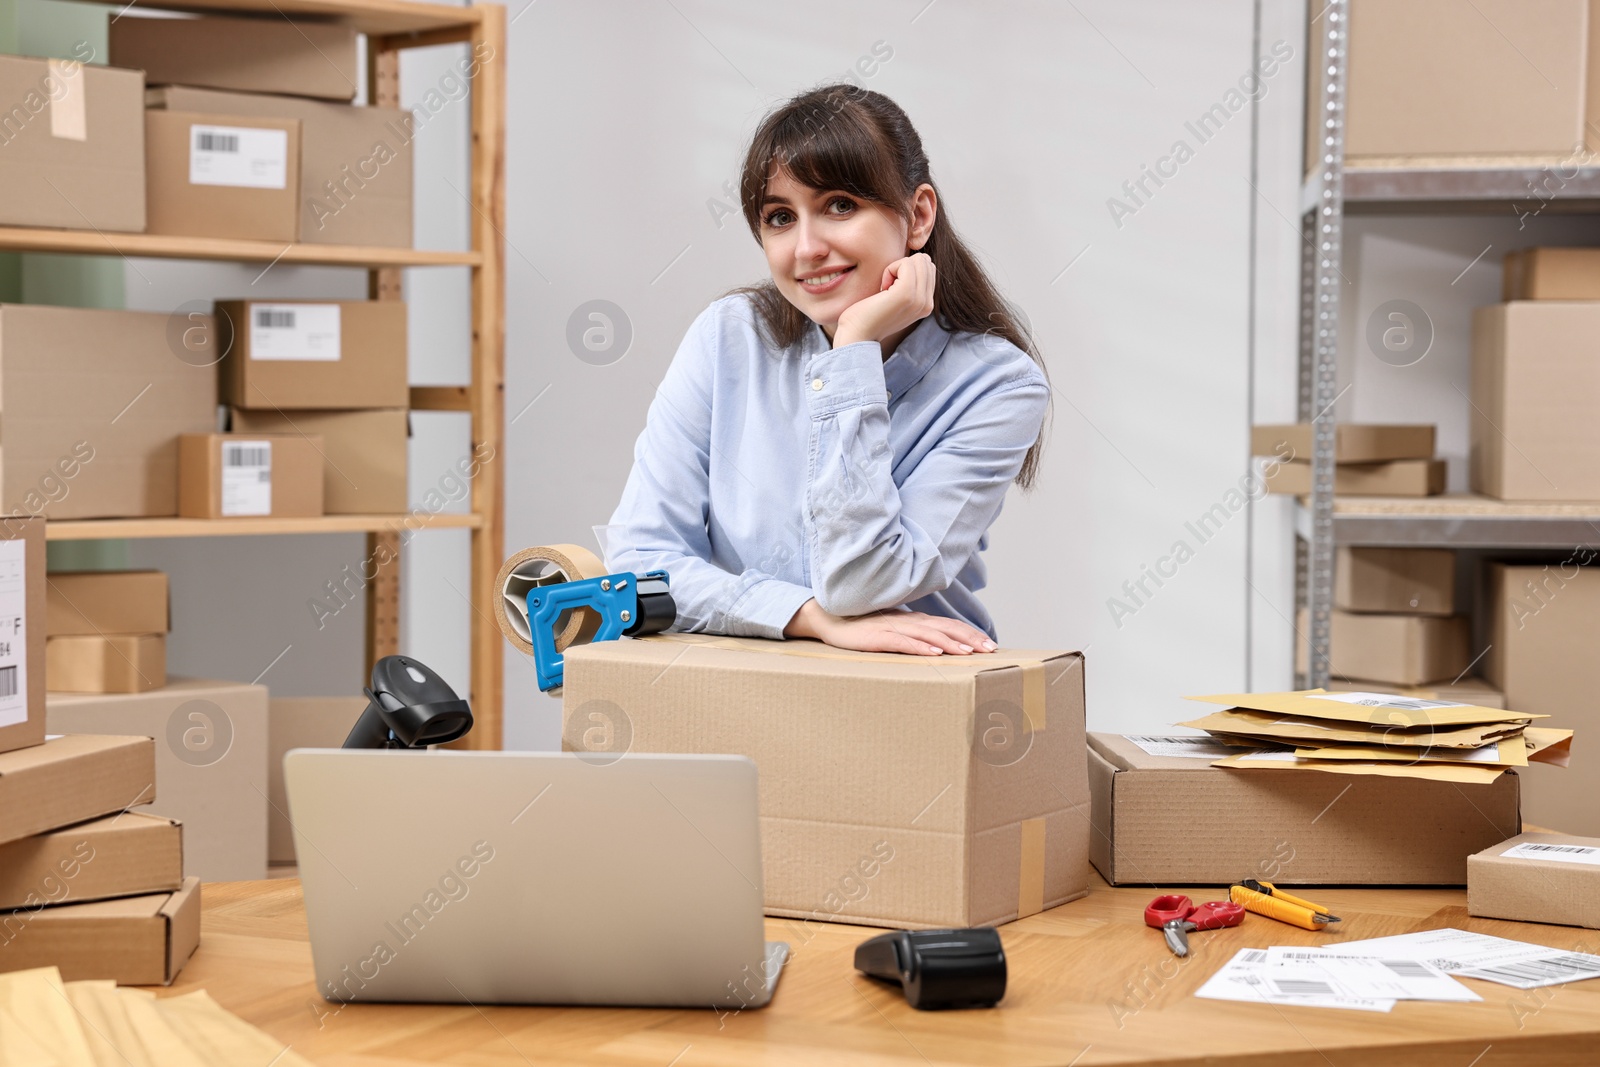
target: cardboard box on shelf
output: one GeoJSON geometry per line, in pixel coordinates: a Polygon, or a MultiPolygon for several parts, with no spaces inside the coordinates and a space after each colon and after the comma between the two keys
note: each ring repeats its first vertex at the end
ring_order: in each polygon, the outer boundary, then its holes
{"type": "Polygon", "coordinates": [[[210,434],[183,435],[179,441],[179,514],[186,517],[212,519],[243,517],[312,517],[324,514],[323,441],[319,436],[291,434],[210,434]]]}
{"type": "Polygon", "coordinates": [[[137,634],[73,635],[47,638],[46,667],[47,690],[55,692],[93,693],[136,693],[149,691],[166,685],[166,637],[164,633],[137,634]]]}
{"type": "Polygon", "coordinates": [[[1489,647],[1479,667],[1487,679],[1504,692],[1509,707],[1553,716],[1543,724],[1576,730],[1576,752],[1570,768],[1531,764],[1523,772],[1525,816],[1530,823],[1581,835],[1600,836],[1600,808],[1594,803],[1593,758],[1583,740],[1600,730],[1600,708],[1593,695],[1600,690],[1600,660],[1594,653],[1600,645],[1600,568],[1578,565],[1595,560],[1595,550],[1585,548],[1559,564],[1539,565],[1490,564],[1486,569],[1488,629],[1485,639],[1489,647]]]}
{"type": "Polygon", "coordinates": [[[1410,778],[1336,774],[1301,770],[1232,770],[1210,766],[1216,757],[1152,755],[1129,737],[1093,732],[1087,740],[1094,831],[1090,837],[1092,862],[1110,884],[1225,885],[1249,877],[1284,885],[1461,885],[1467,881],[1467,856],[1520,831],[1518,772],[1509,772],[1487,785],[1461,785],[1410,778]]]}
{"type": "Polygon", "coordinates": [[[169,585],[167,575],[160,570],[126,570],[122,571],[52,571],[45,575],[46,630],[47,636],[164,633],[170,630],[169,585]]]}
{"type": "Polygon", "coordinates": [[[1407,686],[1356,678],[1332,678],[1325,688],[1334,692],[1376,692],[1427,700],[1468,704],[1487,708],[1505,710],[1507,706],[1504,694],[1497,688],[1481,678],[1469,676],[1457,682],[1442,682],[1425,685],[1407,686]]]}
{"type": "Polygon", "coordinates": [[[166,687],[145,693],[97,695],[50,693],[47,718],[52,731],[73,730],[145,735],[156,738],[155,771],[160,813],[180,820],[184,825],[187,872],[211,881],[259,879],[265,876],[267,821],[267,690],[265,686],[174,677],[166,687]]]}
{"type": "Polygon", "coordinates": [[[178,891],[40,908],[0,916],[7,938],[0,939],[0,972],[57,966],[64,981],[111,980],[123,985],[170,985],[198,946],[200,934],[201,892],[200,879],[189,876],[178,891]]]}
{"type": "MultiPolygon", "coordinates": [[[[1339,463],[1335,469],[1335,493],[1342,495],[1386,496],[1427,496],[1443,493],[1447,478],[1446,460],[1441,459],[1424,460],[1402,460],[1377,463],[1339,463]]],[[[1312,493],[1312,468],[1310,462],[1282,462],[1266,479],[1268,491],[1273,493],[1304,495],[1312,493]]]]}
{"type": "Polygon", "coordinates": [[[182,826],[177,820],[136,812],[119,813],[0,845],[0,909],[29,908],[175,890],[181,888],[183,877],[182,826]]]}
{"type": "Polygon", "coordinates": [[[1447,549],[1418,548],[1342,547],[1338,549],[1335,570],[1334,606],[1345,611],[1450,615],[1455,612],[1456,553],[1447,549]]]}
{"type": "MultiPolygon", "coordinates": [[[[1432,458],[1435,449],[1436,427],[1432,424],[1382,424],[1338,423],[1335,429],[1335,456],[1338,463],[1371,463],[1398,460],[1432,458]]],[[[1310,423],[1296,424],[1265,424],[1252,427],[1251,446],[1253,455],[1276,457],[1286,462],[1294,460],[1309,463],[1312,455],[1313,427],[1310,423]]]]}
{"type": "Polygon", "coordinates": [[[1004,650],[988,655],[937,658],[844,652],[813,642],[666,635],[572,647],[566,654],[563,700],[564,745],[602,760],[620,751],[737,753],[755,759],[759,775],[766,911],[773,916],[902,927],[958,927],[1006,922],[1082,896],[1088,888],[1082,655],[1070,652],[1004,650]]]}
{"type": "Polygon", "coordinates": [[[221,401],[239,408],[260,410],[402,408],[409,404],[406,304],[397,300],[376,301],[217,301],[216,308],[217,331],[224,357],[220,365],[221,401]]]}
{"type": "Polygon", "coordinates": [[[283,778],[283,757],[291,748],[340,747],[367,704],[366,697],[315,697],[311,698],[272,698],[269,703],[268,748],[268,793],[269,801],[268,860],[269,864],[292,864],[296,862],[293,831],[287,814],[289,809],[283,778]]]}
{"type": "Polygon", "coordinates": [[[1600,425],[1593,417],[1593,400],[1600,392],[1600,301],[1522,301],[1476,308],[1472,325],[1471,484],[1473,491],[1504,500],[1592,502],[1600,499],[1600,425]]]}
{"type": "Polygon", "coordinates": [[[0,55],[0,98],[9,110],[0,116],[0,224],[120,232],[143,232],[146,222],[143,107],[144,77],[139,70],[120,70],[68,60],[52,60],[0,55]]]}
{"type": "Polygon", "coordinates": [[[45,520],[11,515],[0,522],[0,642],[0,728],[0,753],[42,744],[45,738],[44,702],[46,613],[45,606],[45,520]]]}
{"type": "Polygon", "coordinates": [[[283,96],[271,96],[174,86],[148,89],[145,102],[152,107],[217,114],[249,115],[301,121],[300,218],[298,240],[304,243],[391,247],[412,246],[413,140],[416,131],[409,111],[372,106],[364,107],[283,96]]]}
{"type": "Polygon", "coordinates": [[[42,744],[0,754],[0,844],[152,802],[156,798],[156,745],[149,736],[101,736],[77,734],[46,739],[42,744]]]}
{"type": "MultiPolygon", "coordinates": [[[[1592,116],[1586,87],[1594,83],[1596,56],[1586,46],[1595,27],[1590,0],[1405,0],[1356,0],[1350,5],[1345,133],[1345,159],[1442,156],[1547,156],[1565,159],[1586,145],[1586,120],[1592,116]]],[[[1316,162],[1317,138],[1306,138],[1306,167],[1309,172],[1316,162]]]]}
{"type": "Polygon", "coordinates": [[[1502,300],[1508,302],[1522,300],[1600,300],[1600,248],[1582,247],[1535,247],[1507,252],[1503,262],[1502,300]]]}
{"type": "MultiPolygon", "coordinates": [[[[4,418],[0,420],[0,509],[10,515],[37,514],[52,519],[174,516],[177,510],[177,436],[183,433],[212,431],[216,420],[216,367],[205,361],[187,362],[170,314],[8,304],[0,306],[0,390],[4,396],[4,418]]],[[[211,316],[197,314],[180,326],[209,329],[211,316]]]]}
{"type": "Polygon", "coordinates": [[[409,423],[407,410],[309,411],[255,411],[231,408],[231,430],[237,434],[301,432],[322,437],[324,461],[324,510],[326,514],[398,514],[407,511],[408,495],[407,479],[409,423]]]}
{"type": "MultiPolygon", "coordinates": [[[[1470,650],[1470,620],[1465,616],[1438,616],[1356,613],[1336,609],[1331,614],[1330,647],[1328,651],[1331,673],[1348,678],[1362,678],[1394,685],[1416,685],[1456,679],[1467,670],[1473,659],[1470,650]]],[[[1296,642],[1296,670],[1303,673],[1307,669],[1305,644],[1296,642]]],[[[1301,633],[1308,631],[1309,616],[1303,608],[1299,614],[1301,633]]]]}
{"type": "Polygon", "coordinates": [[[1600,839],[1551,833],[1525,832],[1468,857],[1468,911],[1472,916],[1600,929],[1600,839]]]}
{"type": "Polygon", "coordinates": [[[147,232],[154,234],[295,242],[299,217],[300,126],[296,120],[254,118],[152,109],[146,112],[147,232]]]}
{"type": "Polygon", "coordinates": [[[134,15],[111,20],[109,27],[109,62],[115,66],[144,70],[149,84],[185,85],[259,93],[285,94],[348,102],[354,99],[360,76],[356,31],[349,26],[317,21],[206,16],[198,18],[145,18],[134,15]]]}

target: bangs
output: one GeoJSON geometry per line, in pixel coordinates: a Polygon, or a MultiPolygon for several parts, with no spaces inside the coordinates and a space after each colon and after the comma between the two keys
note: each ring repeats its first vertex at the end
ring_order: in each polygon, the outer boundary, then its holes
{"type": "Polygon", "coordinates": [[[779,168],[797,182],[814,190],[836,190],[886,206],[903,215],[910,190],[902,190],[901,174],[892,149],[868,118],[854,109],[829,108],[827,101],[808,100],[796,103],[774,117],[747,155],[744,178],[744,212],[753,232],[759,234],[759,221],[774,171],[779,168]]]}

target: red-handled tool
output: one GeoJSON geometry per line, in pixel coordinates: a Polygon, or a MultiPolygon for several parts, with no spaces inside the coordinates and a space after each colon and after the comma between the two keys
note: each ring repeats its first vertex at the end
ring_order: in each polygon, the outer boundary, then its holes
{"type": "Polygon", "coordinates": [[[1169,948],[1180,957],[1186,956],[1189,950],[1187,934],[1191,931],[1216,929],[1240,925],[1244,918],[1246,910],[1242,905],[1228,901],[1214,901],[1195,905],[1187,895],[1164,895],[1156,898],[1145,910],[1146,925],[1162,930],[1169,948]]]}

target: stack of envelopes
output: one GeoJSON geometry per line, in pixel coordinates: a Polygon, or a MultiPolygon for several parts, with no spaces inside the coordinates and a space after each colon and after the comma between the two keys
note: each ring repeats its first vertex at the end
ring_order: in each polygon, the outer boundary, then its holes
{"type": "Polygon", "coordinates": [[[1306,769],[1337,773],[1411,777],[1468,784],[1489,783],[1510,768],[1527,766],[1530,761],[1567,766],[1573,731],[1530,725],[1545,716],[1451,702],[1425,700],[1378,693],[1313,691],[1199,696],[1187,698],[1227,708],[1180,725],[1206,730],[1221,742],[1240,748],[1240,753],[1215,762],[1213,766],[1247,769],[1306,769]]]}

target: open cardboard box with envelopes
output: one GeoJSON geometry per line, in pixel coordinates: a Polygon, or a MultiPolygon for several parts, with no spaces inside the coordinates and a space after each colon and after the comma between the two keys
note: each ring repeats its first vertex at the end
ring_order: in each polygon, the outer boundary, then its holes
{"type": "Polygon", "coordinates": [[[576,646],[565,651],[563,746],[600,762],[627,752],[730,753],[752,757],[759,768],[766,911],[771,915],[899,927],[959,927],[1007,922],[1083,896],[1088,888],[1088,790],[1084,760],[1083,656],[1075,652],[1006,650],[969,656],[924,657],[848,652],[809,641],[778,641],[673,634],[576,646]]]}

